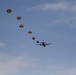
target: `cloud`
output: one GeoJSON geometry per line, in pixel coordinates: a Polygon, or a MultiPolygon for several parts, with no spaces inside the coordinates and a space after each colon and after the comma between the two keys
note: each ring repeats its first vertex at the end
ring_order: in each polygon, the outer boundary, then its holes
{"type": "Polygon", "coordinates": [[[51,4],[53,3],[48,3],[40,5],[35,6],[27,9],[29,10],[27,11],[36,10],[56,10],[63,9],[63,10],[67,8],[68,6],[66,3],[62,2],[58,3],[55,3],[51,4]]]}
{"type": "Polygon", "coordinates": [[[76,68],[74,68],[69,71],[71,75],[76,75],[76,68]]]}
{"type": "Polygon", "coordinates": [[[5,75],[17,72],[18,71],[22,68],[26,68],[31,66],[32,64],[28,61],[30,60],[25,59],[27,58],[23,56],[13,56],[4,54],[0,54],[0,75],[5,75]]]}
{"type": "Polygon", "coordinates": [[[48,66],[51,68],[47,69],[51,71],[48,75],[76,75],[76,66],[72,66],[72,68],[69,64],[69,66],[66,64],[57,62],[55,63],[54,63],[48,66]]]}
{"type": "Polygon", "coordinates": [[[55,71],[55,74],[58,75],[76,75],[76,67],[72,67],[60,66],[56,66],[58,67],[54,67],[55,71]]]}
{"type": "Polygon", "coordinates": [[[4,47],[5,44],[2,42],[0,42],[0,47],[4,47]]]}
{"type": "Polygon", "coordinates": [[[49,10],[57,10],[70,11],[75,11],[76,13],[76,4],[71,4],[70,2],[64,1],[65,2],[52,3],[48,3],[44,4],[31,7],[27,9],[27,11],[40,10],[44,11],[49,10]]]}
{"type": "MultiPolygon", "coordinates": [[[[61,2],[51,3],[47,3],[40,5],[38,5],[28,8],[27,11],[33,11],[37,10],[42,11],[59,11],[60,15],[59,16],[57,19],[55,18],[51,20],[49,24],[46,25],[66,25],[71,27],[75,27],[76,29],[76,15],[75,17],[76,13],[76,2],[63,1],[61,2]],[[64,11],[62,13],[60,11],[64,11]],[[64,12],[65,12],[65,13],[64,14],[64,12]]],[[[54,17],[56,17],[55,15],[54,17]]]]}
{"type": "Polygon", "coordinates": [[[75,65],[64,62],[61,62],[61,60],[56,60],[58,59],[54,60],[51,59],[51,62],[49,59],[48,62],[46,58],[44,63],[44,60],[43,63],[40,65],[37,64],[38,68],[39,67],[37,71],[42,73],[39,74],[42,75],[44,74],[45,75],[47,74],[48,75],[76,75],[76,66],[75,65]]]}
{"type": "Polygon", "coordinates": [[[58,75],[76,75],[76,68],[67,68],[69,69],[64,69],[59,71],[57,74],[58,75]]]}
{"type": "Polygon", "coordinates": [[[54,19],[50,21],[48,25],[50,26],[55,25],[63,25],[76,28],[76,16],[65,16],[61,17],[57,19],[54,20],[54,19]]]}

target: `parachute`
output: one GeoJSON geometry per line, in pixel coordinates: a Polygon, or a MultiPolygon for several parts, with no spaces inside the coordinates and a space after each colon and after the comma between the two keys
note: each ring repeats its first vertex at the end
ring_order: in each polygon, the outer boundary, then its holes
{"type": "MultiPolygon", "coordinates": [[[[35,38],[34,36],[30,38],[33,40],[36,40],[35,42],[38,44],[41,42],[35,39],[37,38],[35,38]]],[[[7,13],[11,13],[13,11],[11,9],[7,9],[6,11],[7,13]]],[[[21,16],[17,15],[19,16],[16,16],[17,21],[18,20],[21,20],[21,16]]],[[[24,26],[25,25],[21,24],[20,23],[19,28],[23,28],[24,26]]],[[[28,32],[29,35],[33,33],[32,32],[30,29],[28,32]]]]}
{"type": "Polygon", "coordinates": [[[19,27],[22,28],[25,26],[22,24],[20,24],[19,27]]]}
{"type": "Polygon", "coordinates": [[[16,19],[18,20],[21,20],[21,17],[19,16],[18,15],[16,19]]]}
{"type": "Polygon", "coordinates": [[[32,40],[35,40],[35,37],[32,37],[32,40]]]}
{"type": "Polygon", "coordinates": [[[11,9],[7,9],[7,13],[11,13],[13,11],[11,9]]]}
{"type": "Polygon", "coordinates": [[[33,31],[28,31],[28,34],[31,34],[32,32],[33,31]]]}
{"type": "Polygon", "coordinates": [[[36,42],[39,43],[38,39],[36,42]]]}

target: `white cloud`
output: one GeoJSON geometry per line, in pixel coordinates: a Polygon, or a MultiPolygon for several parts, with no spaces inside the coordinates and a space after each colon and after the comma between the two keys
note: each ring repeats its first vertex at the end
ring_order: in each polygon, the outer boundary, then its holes
{"type": "Polygon", "coordinates": [[[0,47],[4,47],[5,44],[2,42],[0,42],[0,47]]]}
{"type": "Polygon", "coordinates": [[[66,65],[66,67],[64,64],[62,65],[58,63],[53,63],[55,64],[49,65],[51,67],[49,69],[47,68],[50,72],[47,73],[47,75],[76,75],[76,65],[75,67],[71,67],[66,65]]]}
{"type": "Polygon", "coordinates": [[[27,9],[29,10],[27,11],[36,10],[61,10],[59,9],[63,10],[67,9],[69,5],[68,3],[64,2],[60,2],[58,3],[48,3],[40,5],[35,6],[27,9]]]}
{"type": "Polygon", "coordinates": [[[33,65],[29,62],[30,61],[25,58],[27,57],[21,56],[14,56],[1,54],[0,57],[0,75],[5,75],[17,72],[18,71],[22,68],[24,67],[25,68],[32,66],[33,65]]]}
{"type": "Polygon", "coordinates": [[[51,65],[48,66],[50,66],[50,70],[51,72],[47,75],[52,75],[50,74],[55,75],[76,75],[76,66],[70,67],[70,65],[68,66],[66,65],[65,67],[65,64],[55,63],[51,65]]]}
{"type": "Polygon", "coordinates": [[[56,25],[65,25],[71,27],[76,27],[76,16],[68,16],[70,17],[66,16],[62,16],[64,17],[60,17],[60,18],[55,20],[51,20],[49,24],[48,23],[49,26],[56,25]]]}
{"type": "Polygon", "coordinates": [[[38,10],[57,10],[70,11],[75,11],[76,13],[76,4],[71,4],[70,2],[64,1],[65,2],[52,3],[48,3],[44,4],[31,7],[27,9],[27,11],[38,10]]]}
{"type": "Polygon", "coordinates": [[[39,60],[37,60],[37,65],[36,63],[37,71],[35,68],[35,72],[41,73],[39,74],[42,75],[47,75],[45,74],[50,75],[76,75],[76,65],[75,65],[71,63],[70,64],[68,60],[68,62],[66,61],[62,61],[58,59],[51,58],[51,60],[49,59],[44,58],[46,59],[39,62],[42,62],[39,64],[39,63],[38,64],[39,60]]]}
{"type": "Polygon", "coordinates": [[[76,68],[74,68],[69,71],[71,75],[76,75],[76,68]]]}
{"type": "Polygon", "coordinates": [[[62,70],[61,70],[56,74],[58,75],[76,75],[76,68],[70,68],[66,69],[66,68],[62,70]]]}

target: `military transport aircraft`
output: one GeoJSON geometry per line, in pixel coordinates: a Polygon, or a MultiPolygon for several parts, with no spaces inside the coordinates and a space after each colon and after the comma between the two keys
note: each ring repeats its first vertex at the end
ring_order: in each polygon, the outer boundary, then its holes
{"type": "Polygon", "coordinates": [[[36,45],[38,45],[46,47],[46,45],[48,45],[52,44],[52,43],[40,42],[41,43],[36,45]]]}

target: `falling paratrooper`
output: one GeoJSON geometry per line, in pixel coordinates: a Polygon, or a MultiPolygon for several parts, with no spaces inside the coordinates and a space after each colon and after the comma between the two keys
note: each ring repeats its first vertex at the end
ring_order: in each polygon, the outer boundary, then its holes
{"type": "Polygon", "coordinates": [[[21,24],[20,23],[19,28],[23,28],[24,26],[25,25],[21,24]]]}
{"type": "Polygon", "coordinates": [[[35,37],[32,37],[32,40],[35,40],[35,37]]]}
{"type": "Polygon", "coordinates": [[[21,20],[21,17],[19,16],[16,17],[17,20],[21,20]]]}
{"type": "Polygon", "coordinates": [[[36,42],[39,43],[38,39],[36,42]]]}
{"type": "Polygon", "coordinates": [[[28,31],[28,34],[32,34],[32,31],[28,31]]]}
{"type": "Polygon", "coordinates": [[[11,13],[13,11],[11,9],[7,9],[7,13],[11,13]]]}

